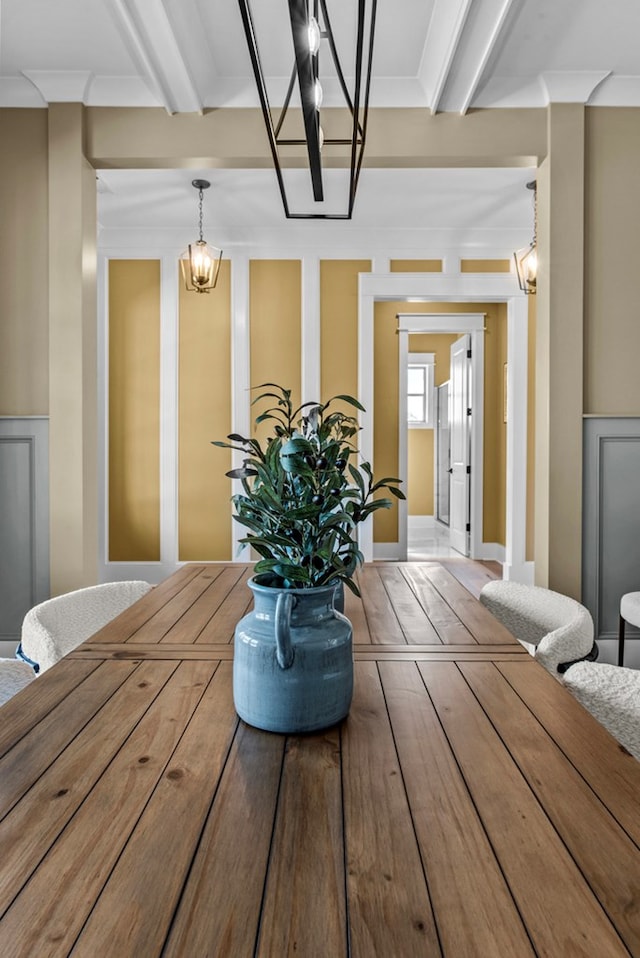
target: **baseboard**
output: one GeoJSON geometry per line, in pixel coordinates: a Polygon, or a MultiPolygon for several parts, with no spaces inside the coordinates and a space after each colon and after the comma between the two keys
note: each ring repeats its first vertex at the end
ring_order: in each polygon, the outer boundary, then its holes
{"type": "Polygon", "coordinates": [[[483,542],[481,546],[481,555],[477,558],[481,560],[486,560],[497,561],[504,565],[505,559],[505,547],[502,545],[497,543],[483,542]]]}
{"type": "Polygon", "coordinates": [[[400,556],[399,543],[389,542],[387,543],[373,543],[373,556],[374,560],[400,561],[400,556]]]}

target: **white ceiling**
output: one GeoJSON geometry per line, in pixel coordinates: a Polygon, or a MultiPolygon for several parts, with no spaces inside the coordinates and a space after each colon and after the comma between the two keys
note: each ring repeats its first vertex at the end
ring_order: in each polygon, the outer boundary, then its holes
{"type": "MultiPolygon", "coordinates": [[[[545,106],[549,101],[573,101],[599,105],[640,105],[640,0],[418,0],[378,0],[371,106],[405,106],[460,113],[476,107],[545,106]]],[[[80,101],[93,106],[162,106],[169,112],[201,112],[208,108],[258,106],[258,98],[236,0],[0,0],[0,106],[43,107],[47,102],[80,101]]],[[[362,170],[354,220],[339,229],[354,231],[448,229],[452,238],[471,237],[478,224],[505,237],[510,229],[525,230],[531,226],[531,195],[523,188],[532,173],[526,170],[362,170]]],[[[100,172],[100,221],[102,230],[193,229],[197,198],[189,182],[197,175],[213,181],[205,201],[205,224],[214,224],[225,243],[244,242],[247,236],[286,228],[273,172],[256,170],[102,171],[100,172]]],[[[252,8],[271,104],[280,105],[293,63],[285,0],[253,0],[252,8]]],[[[327,0],[335,36],[351,37],[354,27],[354,2],[327,0]]],[[[339,188],[340,171],[326,171],[329,192],[339,188]]],[[[325,105],[341,105],[329,81],[325,89],[325,105]]],[[[345,41],[345,73],[350,73],[346,51],[353,45],[345,41]]],[[[313,223],[316,237],[324,225],[313,223]]]]}

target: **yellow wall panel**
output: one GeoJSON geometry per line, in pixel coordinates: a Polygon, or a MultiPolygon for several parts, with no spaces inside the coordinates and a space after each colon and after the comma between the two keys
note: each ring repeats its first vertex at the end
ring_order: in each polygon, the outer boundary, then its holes
{"type": "MultiPolygon", "coordinates": [[[[396,314],[407,306],[396,302],[376,302],[374,306],[374,446],[373,465],[375,478],[398,475],[399,414],[398,409],[399,381],[399,352],[396,314]]],[[[374,512],[374,542],[398,542],[398,512],[395,498],[391,509],[374,512]]]]}
{"type": "Polygon", "coordinates": [[[504,368],[507,358],[507,304],[486,304],[485,342],[484,423],[484,465],[483,484],[484,492],[483,515],[483,541],[505,545],[506,515],[506,425],[504,421],[504,368]]]}
{"type": "Polygon", "coordinates": [[[346,394],[357,397],[358,391],[358,275],[371,270],[371,260],[324,260],[320,264],[321,374],[321,401],[326,401],[335,394],[346,394]]]}
{"type": "Polygon", "coordinates": [[[160,262],[155,260],[111,260],[109,266],[109,560],[114,561],[158,561],[160,557],[160,490],[159,467],[160,431],[160,262]]]}
{"type": "Polygon", "coordinates": [[[213,447],[211,441],[224,439],[231,431],[231,351],[230,262],[223,260],[216,288],[208,294],[189,293],[180,282],[179,317],[179,410],[178,415],[179,451],[178,494],[179,556],[180,561],[210,561],[231,559],[231,480],[224,475],[231,467],[231,452],[213,447]]]}
{"type": "Polygon", "coordinates": [[[460,273],[509,273],[511,270],[511,260],[499,260],[495,259],[491,260],[477,259],[462,259],[460,263],[460,273]]]}
{"type": "Polygon", "coordinates": [[[413,259],[409,260],[390,260],[390,272],[410,272],[421,273],[426,272],[430,273],[435,272],[442,272],[442,259],[413,259]]]}
{"type": "MultiPolygon", "coordinates": [[[[267,382],[276,383],[292,391],[292,400],[297,406],[300,402],[301,390],[301,262],[297,260],[251,260],[250,265],[250,379],[252,388],[267,382]]],[[[256,432],[258,437],[270,434],[271,430],[266,426],[256,432]]],[[[254,389],[253,396],[259,395],[259,390],[254,389]]]]}
{"type": "Polygon", "coordinates": [[[404,490],[407,497],[407,507],[409,515],[434,515],[434,437],[435,433],[434,429],[412,428],[408,430],[407,457],[407,486],[404,490]]]}

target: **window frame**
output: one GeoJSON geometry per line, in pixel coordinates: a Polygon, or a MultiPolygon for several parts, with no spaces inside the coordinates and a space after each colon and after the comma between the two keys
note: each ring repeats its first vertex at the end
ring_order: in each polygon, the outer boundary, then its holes
{"type": "Polygon", "coordinates": [[[407,381],[407,407],[412,396],[422,396],[426,417],[422,420],[410,420],[407,412],[407,427],[411,429],[435,429],[435,353],[426,353],[408,352],[407,357],[406,377],[407,381]],[[413,393],[409,391],[409,371],[412,367],[424,369],[424,390],[419,393],[413,393]]]}

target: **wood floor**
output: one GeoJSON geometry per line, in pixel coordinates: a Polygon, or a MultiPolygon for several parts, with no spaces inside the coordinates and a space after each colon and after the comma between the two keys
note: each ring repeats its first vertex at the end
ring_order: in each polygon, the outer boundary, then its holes
{"type": "MultiPolygon", "coordinates": [[[[478,598],[482,587],[489,581],[496,579],[502,579],[502,567],[500,563],[492,560],[479,561],[462,557],[448,558],[439,556],[433,560],[439,563],[458,579],[474,597],[478,598]]],[[[430,561],[426,557],[423,561],[430,561]]]]}

